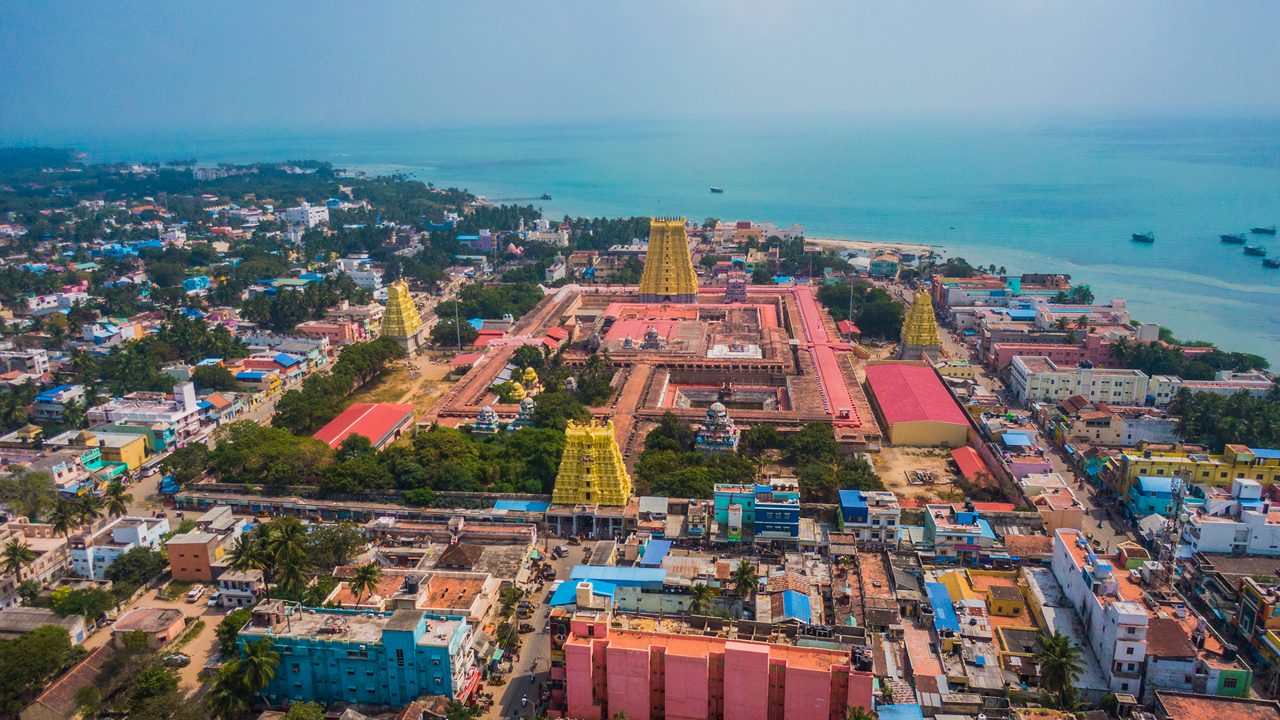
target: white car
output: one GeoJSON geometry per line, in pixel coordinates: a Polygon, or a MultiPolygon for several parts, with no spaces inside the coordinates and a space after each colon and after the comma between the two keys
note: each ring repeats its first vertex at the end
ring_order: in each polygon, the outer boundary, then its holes
{"type": "Polygon", "coordinates": [[[206,587],[200,583],[191,588],[187,594],[186,599],[187,603],[195,603],[201,598],[206,591],[206,587]]]}

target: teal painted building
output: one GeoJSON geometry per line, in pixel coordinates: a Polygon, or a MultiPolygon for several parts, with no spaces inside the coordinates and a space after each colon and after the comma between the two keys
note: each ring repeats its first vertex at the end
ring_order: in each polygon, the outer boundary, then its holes
{"type": "Polygon", "coordinates": [[[271,703],[283,705],[293,701],[366,703],[374,705],[403,706],[423,695],[438,695],[463,700],[473,692],[479,681],[471,628],[463,618],[436,616],[414,609],[400,609],[390,613],[361,612],[303,607],[298,604],[272,600],[258,604],[251,619],[238,635],[239,646],[269,637],[281,659],[275,676],[262,695],[271,703]]]}
{"type": "Polygon", "coordinates": [[[741,525],[752,528],[755,537],[763,539],[770,538],[782,539],[800,537],[800,505],[798,485],[794,480],[779,478],[761,485],[721,483],[713,486],[713,498],[715,518],[723,533],[731,540],[739,539],[734,532],[726,533],[722,530],[732,524],[730,520],[730,508],[741,509],[741,525]]]}

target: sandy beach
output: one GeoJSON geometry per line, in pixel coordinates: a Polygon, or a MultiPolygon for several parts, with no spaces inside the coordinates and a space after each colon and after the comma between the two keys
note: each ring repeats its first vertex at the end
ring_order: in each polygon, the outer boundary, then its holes
{"type": "Polygon", "coordinates": [[[918,243],[827,238],[805,237],[806,242],[831,248],[855,251],[861,254],[870,254],[875,251],[884,250],[913,253],[919,255],[931,252],[941,252],[941,246],[918,243]]]}

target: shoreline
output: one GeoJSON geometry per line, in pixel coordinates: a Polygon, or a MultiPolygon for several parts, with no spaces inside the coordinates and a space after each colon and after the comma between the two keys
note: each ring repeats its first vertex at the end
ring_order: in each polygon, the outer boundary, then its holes
{"type": "Polygon", "coordinates": [[[941,252],[942,246],[923,243],[919,243],[896,241],[881,241],[815,237],[806,237],[804,242],[830,248],[854,251],[866,254],[876,250],[890,250],[911,253],[918,255],[941,252]]]}

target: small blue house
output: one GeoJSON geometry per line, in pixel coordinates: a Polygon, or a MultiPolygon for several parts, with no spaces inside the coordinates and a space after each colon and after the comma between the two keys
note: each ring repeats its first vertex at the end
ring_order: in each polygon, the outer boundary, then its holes
{"type": "Polygon", "coordinates": [[[1167,517],[1172,513],[1174,493],[1180,487],[1181,479],[1172,477],[1139,476],[1130,489],[1127,507],[1134,516],[1140,518],[1155,514],[1167,517]]]}

